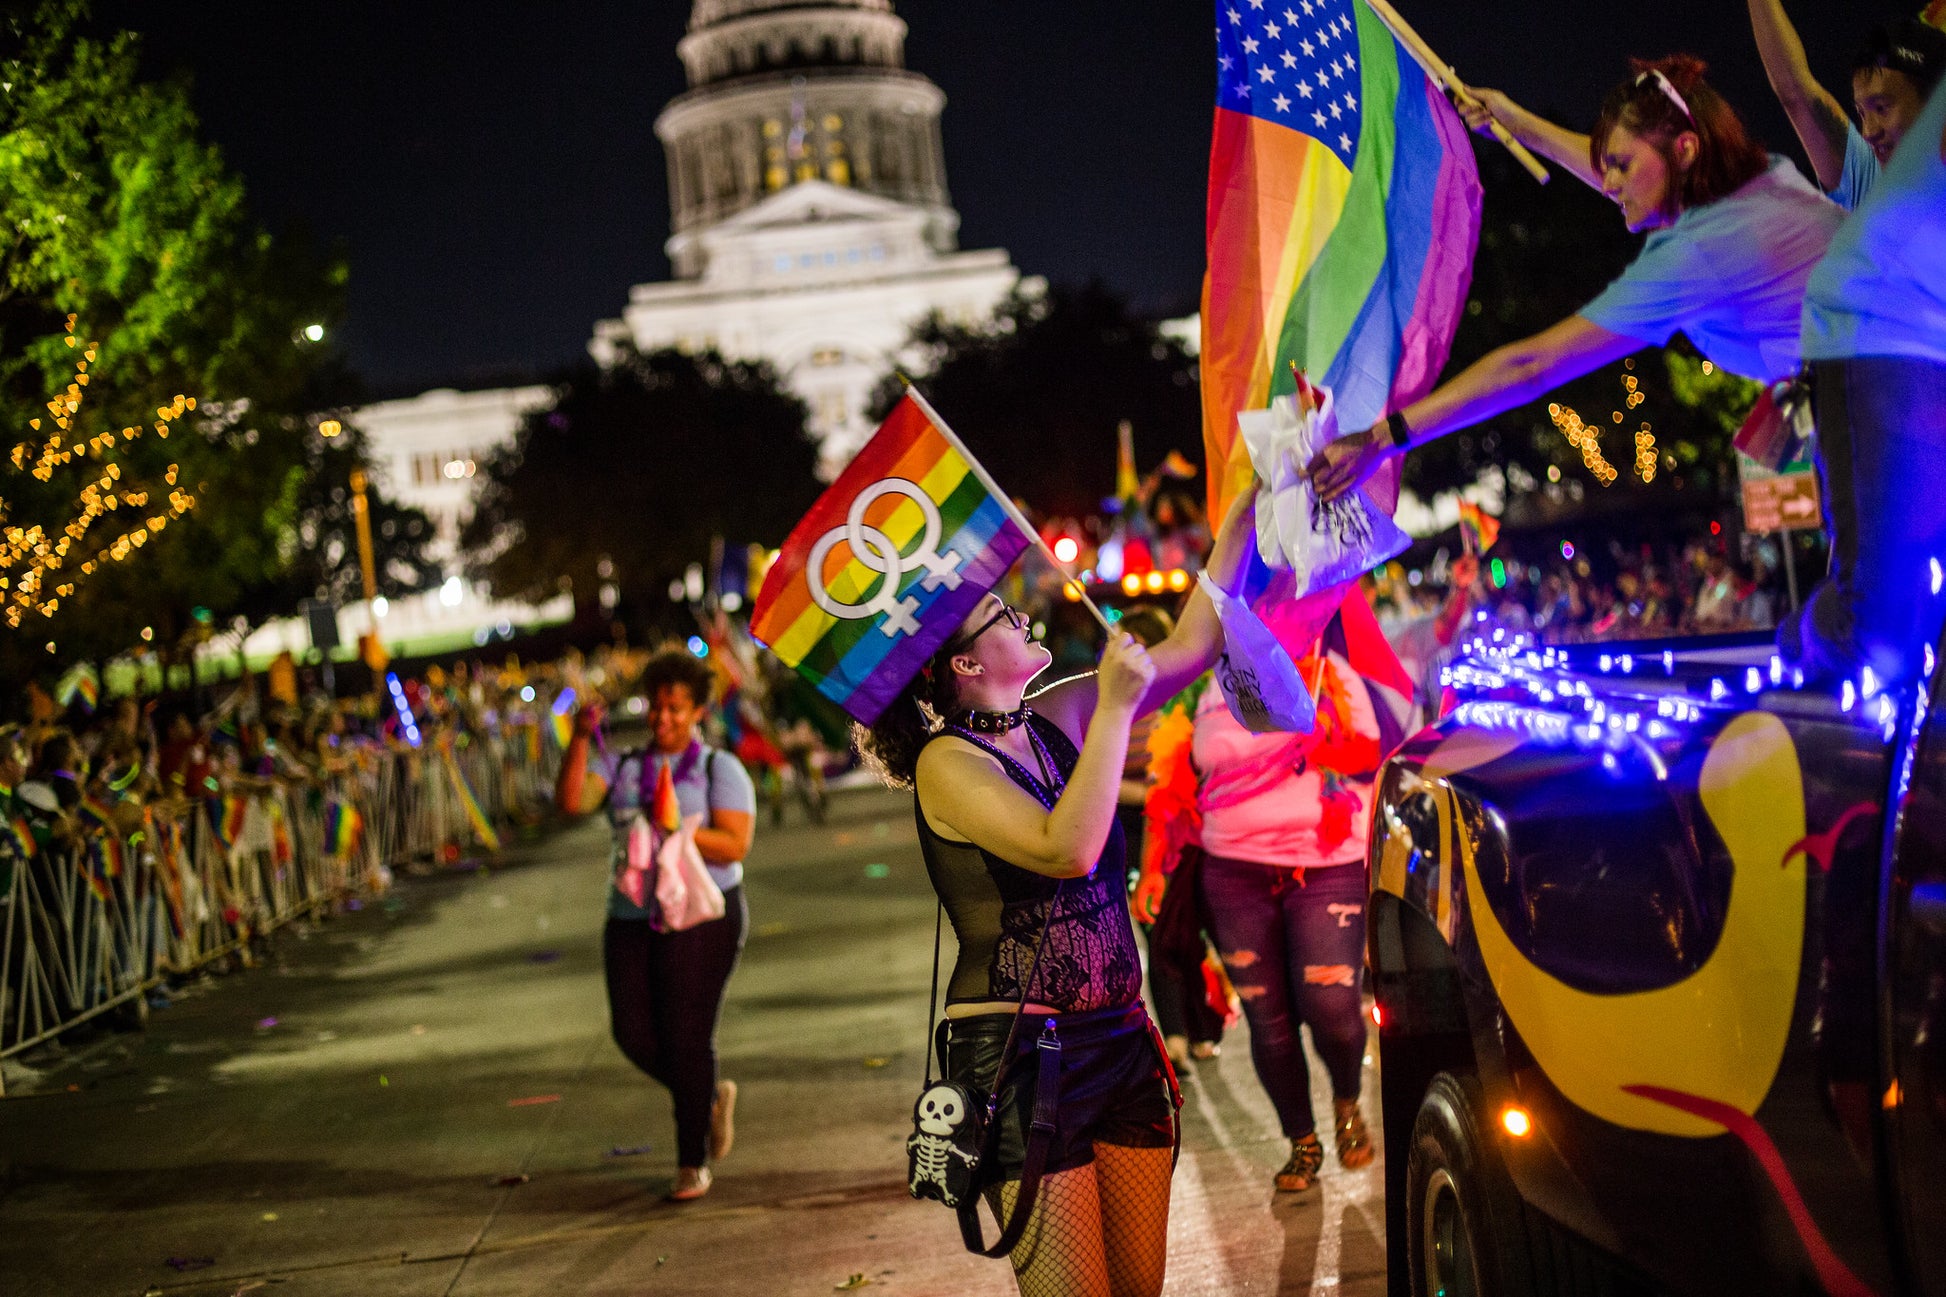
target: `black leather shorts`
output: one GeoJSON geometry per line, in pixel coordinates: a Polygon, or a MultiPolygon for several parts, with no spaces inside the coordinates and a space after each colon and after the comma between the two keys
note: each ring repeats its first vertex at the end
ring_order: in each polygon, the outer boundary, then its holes
{"type": "MultiPolygon", "coordinates": [[[[1127,1007],[1083,1013],[1052,1015],[1061,1044],[1058,1113],[1045,1175],[1092,1163],[1096,1141],[1125,1147],[1170,1148],[1175,1142],[1177,1098],[1174,1078],[1142,1002],[1127,1007]]],[[[1001,1180],[1020,1179],[1040,1068],[1036,1041],[1050,1015],[1029,1013],[1023,1017],[994,1118],[1000,1125],[995,1167],[1001,1180]]],[[[981,1097],[990,1094],[1013,1014],[996,1013],[947,1020],[945,1073],[981,1097]]]]}

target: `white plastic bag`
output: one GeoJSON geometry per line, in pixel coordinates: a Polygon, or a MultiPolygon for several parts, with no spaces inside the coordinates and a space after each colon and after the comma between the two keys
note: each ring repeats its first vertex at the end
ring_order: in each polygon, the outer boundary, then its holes
{"type": "Polygon", "coordinates": [[[1339,436],[1332,394],[1305,385],[1299,394],[1276,397],[1266,410],[1242,412],[1237,424],[1260,484],[1257,508],[1259,553],[1270,568],[1294,573],[1296,598],[1343,584],[1391,559],[1409,547],[1410,539],[1361,487],[1327,504],[1320,504],[1304,469],[1318,451],[1339,436]]]}
{"type": "Polygon", "coordinates": [[[1315,728],[1315,704],[1286,649],[1243,601],[1230,597],[1200,573],[1197,579],[1214,604],[1223,628],[1225,647],[1215,669],[1216,681],[1234,719],[1254,733],[1291,732],[1308,734],[1315,728]]]}
{"type": "Polygon", "coordinates": [[[726,912],[725,897],[709,873],[695,842],[695,834],[705,816],[696,814],[684,817],[680,829],[664,837],[656,854],[655,895],[658,910],[657,925],[662,931],[682,931],[702,923],[722,918],[726,912]]]}

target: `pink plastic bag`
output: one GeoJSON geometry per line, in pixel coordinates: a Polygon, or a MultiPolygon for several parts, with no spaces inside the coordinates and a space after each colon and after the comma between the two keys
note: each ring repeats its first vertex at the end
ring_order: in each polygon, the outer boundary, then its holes
{"type": "Polygon", "coordinates": [[[711,876],[695,843],[695,833],[705,817],[698,814],[685,817],[677,832],[665,836],[657,849],[654,891],[658,913],[655,926],[664,931],[681,931],[725,916],[727,901],[711,876]]]}

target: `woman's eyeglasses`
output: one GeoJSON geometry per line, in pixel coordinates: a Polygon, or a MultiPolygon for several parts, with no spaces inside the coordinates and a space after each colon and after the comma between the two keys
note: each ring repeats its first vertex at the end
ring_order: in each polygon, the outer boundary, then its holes
{"type": "Polygon", "coordinates": [[[1027,615],[1010,605],[1003,604],[1000,610],[969,634],[959,638],[953,643],[951,651],[958,652],[971,647],[978,638],[1003,620],[1007,621],[1014,630],[1023,630],[1029,623],[1027,615]]]}

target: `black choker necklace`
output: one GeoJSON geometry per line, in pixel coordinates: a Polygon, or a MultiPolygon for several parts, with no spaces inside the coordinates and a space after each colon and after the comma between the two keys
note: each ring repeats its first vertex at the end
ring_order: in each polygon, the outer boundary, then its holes
{"type": "Polygon", "coordinates": [[[1003,734],[1023,725],[1031,714],[1030,710],[1024,705],[1012,711],[1002,712],[971,710],[964,713],[957,719],[956,723],[973,732],[987,734],[1003,734]]]}

